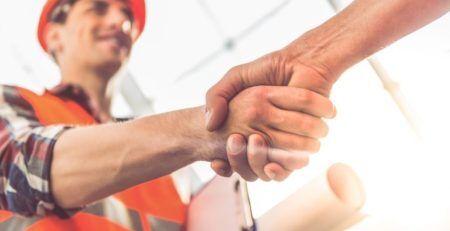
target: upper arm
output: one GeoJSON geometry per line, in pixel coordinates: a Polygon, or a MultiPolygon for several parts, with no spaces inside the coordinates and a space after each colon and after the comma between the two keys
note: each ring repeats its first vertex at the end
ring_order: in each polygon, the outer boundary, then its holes
{"type": "Polygon", "coordinates": [[[1,87],[0,108],[0,204],[1,208],[23,215],[28,216],[39,214],[42,215],[48,210],[53,210],[55,206],[50,190],[50,168],[53,149],[58,136],[67,128],[63,126],[42,126],[33,115],[33,111],[28,109],[24,102],[13,102],[10,94],[4,92],[5,87],[1,87]]]}

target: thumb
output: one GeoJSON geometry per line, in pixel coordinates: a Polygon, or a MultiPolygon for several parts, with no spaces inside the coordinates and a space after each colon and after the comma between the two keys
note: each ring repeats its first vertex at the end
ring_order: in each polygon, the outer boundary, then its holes
{"type": "Polygon", "coordinates": [[[228,111],[228,104],[231,99],[236,95],[244,88],[244,84],[239,76],[240,76],[240,69],[236,67],[228,71],[222,79],[210,89],[208,91],[206,95],[206,105],[205,112],[206,126],[207,130],[212,131],[216,130],[220,127],[227,117],[228,111]]]}
{"type": "Polygon", "coordinates": [[[288,84],[288,86],[300,88],[304,88],[315,92],[320,94],[326,97],[329,97],[332,86],[332,82],[331,82],[321,74],[317,71],[313,69],[308,67],[301,66],[296,68],[288,84]]]}
{"type": "Polygon", "coordinates": [[[270,80],[273,78],[267,78],[273,70],[272,65],[273,62],[267,62],[273,59],[272,56],[267,56],[260,60],[247,64],[236,66],[230,69],[220,81],[207,92],[206,99],[206,118],[207,128],[209,131],[213,131],[219,128],[227,117],[228,111],[228,102],[242,90],[251,86],[264,85],[273,85],[270,80]]]}
{"type": "Polygon", "coordinates": [[[206,103],[205,114],[206,126],[207,130],[212,131],[217,130],[222,124],[225,120],[227,116],[228,112],[228,99],[226,98],[215,95],[212,95],[207,97],[206,103]]]}

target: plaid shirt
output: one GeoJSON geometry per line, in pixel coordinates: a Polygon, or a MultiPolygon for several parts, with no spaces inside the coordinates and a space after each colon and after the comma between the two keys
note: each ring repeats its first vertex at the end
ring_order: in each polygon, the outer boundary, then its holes
{"type": "MultiPolygon", "coordinates": [[[[10,211],[24,216],[43,215],[50,213],[55,214],[60,217],[67,217],[76,210],[64,210],[56,204],[51,192],[50,185],[50,170],[53,151],[56,141],[61,134],[72,127],[64,125],[57,125],[45,126],[40,123],[32,107],[19,93],[17,87],[5,86],[0,86],[0,172],[1,176],[0,187],[0,203],[1,209],[10,211]]],[[[73,100],[85,109],[85,110],[96,118],[94,110],[89,105],[89,101],[82,89],[72,85],[65,85],[61,84],[49,92],[60,98],[73,100]]]]}

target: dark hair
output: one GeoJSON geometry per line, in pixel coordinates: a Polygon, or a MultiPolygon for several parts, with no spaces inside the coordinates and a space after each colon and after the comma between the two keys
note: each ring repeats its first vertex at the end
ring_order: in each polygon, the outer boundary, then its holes
{"type": "Polygon", "coordinates": [[[56,5],[53,10],[49,13],[48,17],[48,21],[51,22],[64,24],[67,18],[68,13],[70,9],[75,3],[78,0],[60,0],[56,5]]]}

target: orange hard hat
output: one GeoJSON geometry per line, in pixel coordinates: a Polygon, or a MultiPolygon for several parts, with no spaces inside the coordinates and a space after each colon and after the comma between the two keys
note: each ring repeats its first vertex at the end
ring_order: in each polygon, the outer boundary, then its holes
{"type": "MultiPolygon", "coordinates": [[[[38,30],[38,39],[41,46],[47,52],[47,45],[44,38],[44,31],[45,27],[49,21],[49,15],[54,9],[61,0],[47,0],[47,1],[42,10],[39,21],[38,30]]],[[[141,34],[145,26],[146,16],[145,4],[145,0],[128,0],[133,14],[134,19],[134,23],[138,31],[136,38],[141,34]]]]}

